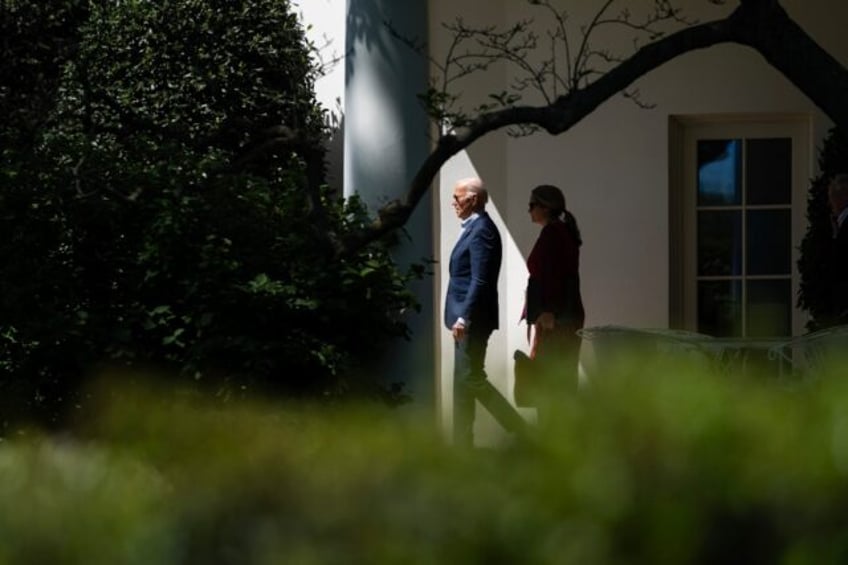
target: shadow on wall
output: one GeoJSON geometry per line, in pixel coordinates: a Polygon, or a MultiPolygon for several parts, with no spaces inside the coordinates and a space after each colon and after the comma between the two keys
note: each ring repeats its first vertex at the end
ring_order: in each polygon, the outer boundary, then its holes
{"type": "MultiPolygon", "coordinates": [[[[346,77],[348,81],[354,76],[356,59],[356,47],[363,47],[370,52],[379,54],[384,60],[393,60],[397,58],[398,49],[411,50],[403,41],[393,36],[393,29],[397,29],[400,34],[407,35],[404,30],[419,29],[419,20],[427,17],[426,3],[419,0],[404,3],[402,10],[395,6],[389,9],[388,6],[397,0],[349,0],[346,24],[346,77]]],[[[427,37],[409,36],[409,40],[416,44],[426,45],[427,37]]],[[[426,57],[421,55],[422,64],[426,64],[426,57]]]]}
{"type": "Polygon", "coordinates": [[[352,45],[362,45],[370,51],[377,50],[384,55],[388,55],[391,51],[388,43],[390,39],[386,31],[382,8],[378,0],[349,0],[346,27],[347,38],[346,43],[347,56],[345,60],[347,81],[353,76],[355,71],[355,54],[352,45]]]}

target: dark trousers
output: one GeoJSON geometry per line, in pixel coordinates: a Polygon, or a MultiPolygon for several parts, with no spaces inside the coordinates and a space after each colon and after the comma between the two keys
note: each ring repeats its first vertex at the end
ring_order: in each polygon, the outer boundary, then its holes
{"type": "Polygon", "coordinates": [[[545,427],[553,425],[561,414],[567,395],[573,394],[577,387],[581,338],[573,327],[560,326],[550,330],[543,330],[536,334],[535,356],[534,360],[538,365],[544,386],[537,405],[539,424],[545,427]]]}
{"type": "Polygon", "coordinates": [[[484,367],[488,341],[492,331],[475,331],[473,325],[462,341],[455,341],[454,372],[454,443],[458,446],[471,448],[474,444],[473,429],[475,417],[476,401],[480,400],[483,405],[506,430],[523,436],[526,430],[525,422],[510,404],[488,380],[484,367]]]}

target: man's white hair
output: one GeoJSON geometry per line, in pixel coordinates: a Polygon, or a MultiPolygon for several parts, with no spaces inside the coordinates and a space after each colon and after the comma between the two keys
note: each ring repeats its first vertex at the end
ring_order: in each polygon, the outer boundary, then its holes
{"type": "Polygon", "coordinates": [[[469,178],[464,178],[456,182],[456,186],[464,188],[467,191],[478,196],[478,205],[481,207],[485,206],[488,200],[488,193],[482,180],[478,177],[467,177],[469,178]]]}

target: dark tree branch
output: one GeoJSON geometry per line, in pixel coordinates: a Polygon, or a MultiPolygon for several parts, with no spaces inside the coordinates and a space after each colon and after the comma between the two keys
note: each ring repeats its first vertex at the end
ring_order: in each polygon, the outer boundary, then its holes
{"type": "Polygon", "coordinates": [[[845,97],[848,92],[848,71],[835,59],[815,42],[796,22],[792,20],[777,0],[740,0],[742,6],[738,11],[737,42],[755,49],[776,69],[811,100],[840,127],[848,128],[848,104],[845,97]]]}
{"type": "Polygon", "coordinates": [[[626,89],[638,78],[685,52],[732,40],[736,21],[729,18],[684,29],[661,40],[643,47],[627,60],[585,88],[561,96],[548,106],[518,106],[481,114],[466,127],[457,132],[442,136],[434,149],[419,169],[410,186],[405,200],[393,200],[378,211],[378,217],[367,230],[348,239],[345,243],[346,248],[353,249],[379,238],[403,226],[425,194],[441,167],[449,159],[488,133],[511,126],[536,125],[554,136],[562,133],[588,115],[609,98],[626,89]]]}
{"type": "MultiPolygon", "coordinates": [[[[631,56],[589,84],[579,89],[576,83],[573,89],[545,106],[515,106],[481,114],[453,132],[441,136],[433,150],[418,170],[404,199],[390,202],[378,211],[378,218],[362,232],[352,235],[343,242],[343,253],[351,252],[403,226],[424,196],[444,163],[485,135],[503,128],[537,126],[552,135],[558,135],[566,131],[592,112],[601,104],[619,92],[626,92],[637,79],[675,58],[688,52],[728,42],[749,46],[761,53],[768,62],[783,74],[839,126],[848,129],[848,106],[845,102],[845,94],[848,90],[848,71],[825,51],[794,22],[776,0],[739,0],[741,5],[726,18],[685,28],[642,47],[631,56]]],[[[583,44],[576,62],[582,62],[587,48],[583,44]]],[[[608,0],[596,16],[598,21],[610,4],[608,0]]]]}

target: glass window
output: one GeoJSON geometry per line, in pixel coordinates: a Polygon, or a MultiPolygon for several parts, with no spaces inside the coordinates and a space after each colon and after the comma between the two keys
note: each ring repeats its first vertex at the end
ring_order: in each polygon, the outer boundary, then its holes
{"type": "Polygon", "coordinates": [[[698,276],[726,276],[742,274],[742,229],[741,212],[737,210],[727,211],[708,210],[698,212],[697,218],[697,230],[698,276]]]}
{"type": "Polygon", "coordinates": [[[704,139],[696,141],[697,174],[696,185],[696,273],[697,331],[717,336],[778,336],[791,334],[792,297],[791,292],[792,261],[791,172],[792,138],[704,139]]]}
{"type": "Polygon", "coordinates": [[[698,140],[697,145],[697,170],[698,178],[697,189],[698,193],[697,204],[701,206],[712,205],[728,205],[741,203],[742,186],[741,179],[742,163],[741,156],[742,144],[740,139],[732,140],[698,140]]]}
{"type": "Polygon", "coordinates": [[[725,337],[742,335],[742,287],[741,280],[728,280],[724,281],[702,281],[698,283],[697,302],[698,332],[720,337],[725,337]]]}
{"type": "Polygon", "coordinates": [[[788,275],[791,271],[791,215],[789,209],[769,209],[765,210],[747,210],[747,266],[746,270],[748,275],[788,275]]]}
{"type": "Polygon", "coordinates": [[[791,335],[791,311],[792,299],[790,278],[776,280],[751,280],[747,282],[746,324],[747,328],[746,335],[756,337],[770,337],[791,335]]]}
{"type": "Polygon", "coordinates": [[[786,204],[791,204],[791,180],[792,176],[791,157],[791,138],[771,138],[769,139],[750,139],[746,141],[745,176],[747,203],[751,205],[786,204]]]}

